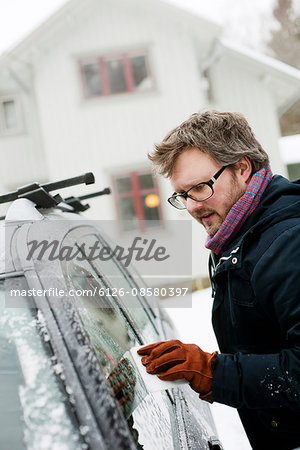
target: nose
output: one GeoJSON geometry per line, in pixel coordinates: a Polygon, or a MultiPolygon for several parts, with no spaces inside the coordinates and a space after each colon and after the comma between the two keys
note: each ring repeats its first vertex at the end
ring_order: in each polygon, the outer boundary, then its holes
{"type": "Polygon", "coordinates": [[[202,209],[203,207],[203,202],[196,201],[188,197],[187,196],[186,203],[186,208],[189,213],[192,214],[196,211],[202,209]]]}

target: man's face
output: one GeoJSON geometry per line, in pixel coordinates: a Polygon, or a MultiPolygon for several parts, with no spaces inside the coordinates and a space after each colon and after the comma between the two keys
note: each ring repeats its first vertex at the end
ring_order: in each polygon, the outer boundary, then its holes
{"type": "MultiPolygon", "coordinates": [[[[197,221],[203,225],[210,236],[214,236],[223,222],[231,208],[245,192],[246,188],[246,184],[239,171],[232,172],[228,167],[220,176],[213,185],[214,192],[213,196],[206,200],[201,202],[194,201],[188,197],[186,203],[187,210],[197,221]]],[[[175,192],[182,193],[198,183],[208,181],[221,167],[207,154],[202,152],[196,148],[188,149],[178,157],[170,180],[175,192]]]]}

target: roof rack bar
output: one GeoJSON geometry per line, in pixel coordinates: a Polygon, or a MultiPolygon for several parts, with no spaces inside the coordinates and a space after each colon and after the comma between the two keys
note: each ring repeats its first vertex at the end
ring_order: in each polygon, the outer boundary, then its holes
{"type": "MultiPolygon", "coordinates": [[[[63,199],[63,203],[68,205],[72,207],[73,208],[73,212],[82,212],[88,209],[89,208],[89,204],[84,205],[81,200],[84,200],[104,195],[110,194],[111,192],[110,188],[107,187],[100,191],[93,193],[87,194],[82,196],[76,197],[73,196],[66,198],[63,199]]],[[[62,204],[59,208],[65,210],[63,205],[62,204]]]]}
{"type": "Polygon", "coordinates": [[[80,184],[85,184],[87,185],[92,184],[96,181],[92,172],[89,172],[82,175],[75,177],[63,180],[57,182],[47,183],[40,186],[42,187],[48,192],[55,190],[80,184]]]}
{"type": "Polygon", "coordinates": [[[82,196],[78,196],[79,200],[84,200],[92,198],[103,195],[107,195],[111,193],[111,189],[109,188],[104,188],[103,190],[93,193],[84,195],[82,196]]]}
{"type": "MultiPolygon", "coordinates": [[[[48,192],[59,189],[69,187],[80,184],[92,184],[96,181],[92,172],[89,172],[82,175],[63,180],[56,182],[39,185],[38,183],[34,183],[20,187],[15,191],[0,196],[0,204],[10,202],[15,200],[19,198],[23,198],[30,194],[31,192],[40,191],[48,192]]],[[[58,204],[58,201],[55,201],[54,204],[58,204]]]]}

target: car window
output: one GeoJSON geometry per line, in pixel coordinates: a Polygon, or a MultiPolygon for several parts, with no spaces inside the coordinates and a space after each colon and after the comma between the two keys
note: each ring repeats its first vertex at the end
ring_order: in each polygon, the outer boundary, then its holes
{"type": "Polygon", "coordinates": [[[68,291],[74,295],[74,305],[89,335],[97,356],[107,376],[117,366],[124,353],[132,347],[139,345],[139,341],[131,326],[127,325],[120,309],[107,297],[99,294],[100,289],[104,287],[100,279],[92,268],[86,261],[76,262],[72,261],[66,265],[64,272],[67,279],[68,291]]]}
{"type": "MultiPolygon", "coordinates": [[[[123,289],[128,292],[132,286],[127,276],[114,260],[103,261],[62,261],[62,267],[70,293],[73,288],[75,294],[74,303],[105,373],[123,410],[124,415],[138,444],[139,448],[153,450],[153,448],[165,449],[176,448],[177,434],[173,420],[174,412],[171,400],[166,392],[149,393],[135,367],[126,356],[126,351],[133,347],[142,344],[138,336],[141,333],[144,342],[161,339],[148,314],[137,297],[127,299],[130,304],[122,308],[123,300],[121,295],[121,305],[115,296],[105,295],[105,287],[123,289]],[[96,294],[91,296],[87,295],[88,291],[96,294]],[[129,322],[132,315],[135,322],[129,322]],[[127,317],[128,309],[130,317],[127,317]]],[[[98,237],[94,235],[87,235],[81,236],[78,229],[73,236],[79,246],[84,242],[92,245],[98,237]]],[[[67,242],[70,243],[70,235],[67,242]]]]}
{"type": "Polygon", "coordinates": [[[51,359],[53,355],[49,343],[43,341],[38,325],[38,311],[26,307],[26,298],[22,297],[23,307],[11,308],[5,304],[5,291],[3,281],[0,285],[0,422],[1,426],[0,441],[0,449],[23,449],[40,450],[44,449],[71,450],[83,449],[85,445],[82,440],[78,426],[60,382],[54,372],[51,359]]]}
{"type": "MultiPolygon", "coordinates": [[[[129,274],[115,258],[108,258],[104,260],[96,258],[89,262],[105,284],[102,287],[106,296],[119,297],[123,306],[126,310],[128,315],[134,319],[136,328],[141,334],[146,342],[153,342],[157,340],[158,332],[152,318],[149,308],[144,308],[139,297],[139,288],[130,277],[129,274]]],[[[100,252],[104,247],[108,247],[108,243],[98,234],[91,233],[90,230],[84,231],[82,227],[69,233],[62,245],[64,245],[71,240],[72,244],[76,243],[81,248],[84,243],[85,248],[92,248],[96,242],[100,252]]]]}

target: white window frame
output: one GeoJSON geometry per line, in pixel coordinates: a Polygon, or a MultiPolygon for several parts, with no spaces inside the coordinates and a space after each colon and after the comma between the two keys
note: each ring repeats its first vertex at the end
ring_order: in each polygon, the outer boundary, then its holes
{"type": "Polygon", "coordinates": [[[4,96],[0,96],[0,131],[1,135],[14,135],[19,133],[22,131],[23,127],[21,115],[21,111],[20,104],[18,97],[15,95],[6,95],[4,96]],[[15,128],[10,129],[6,127],[6,119],[5,117],[3,104],[10,101],[13,101],[15,106],[17,125],[15,128]]]}

